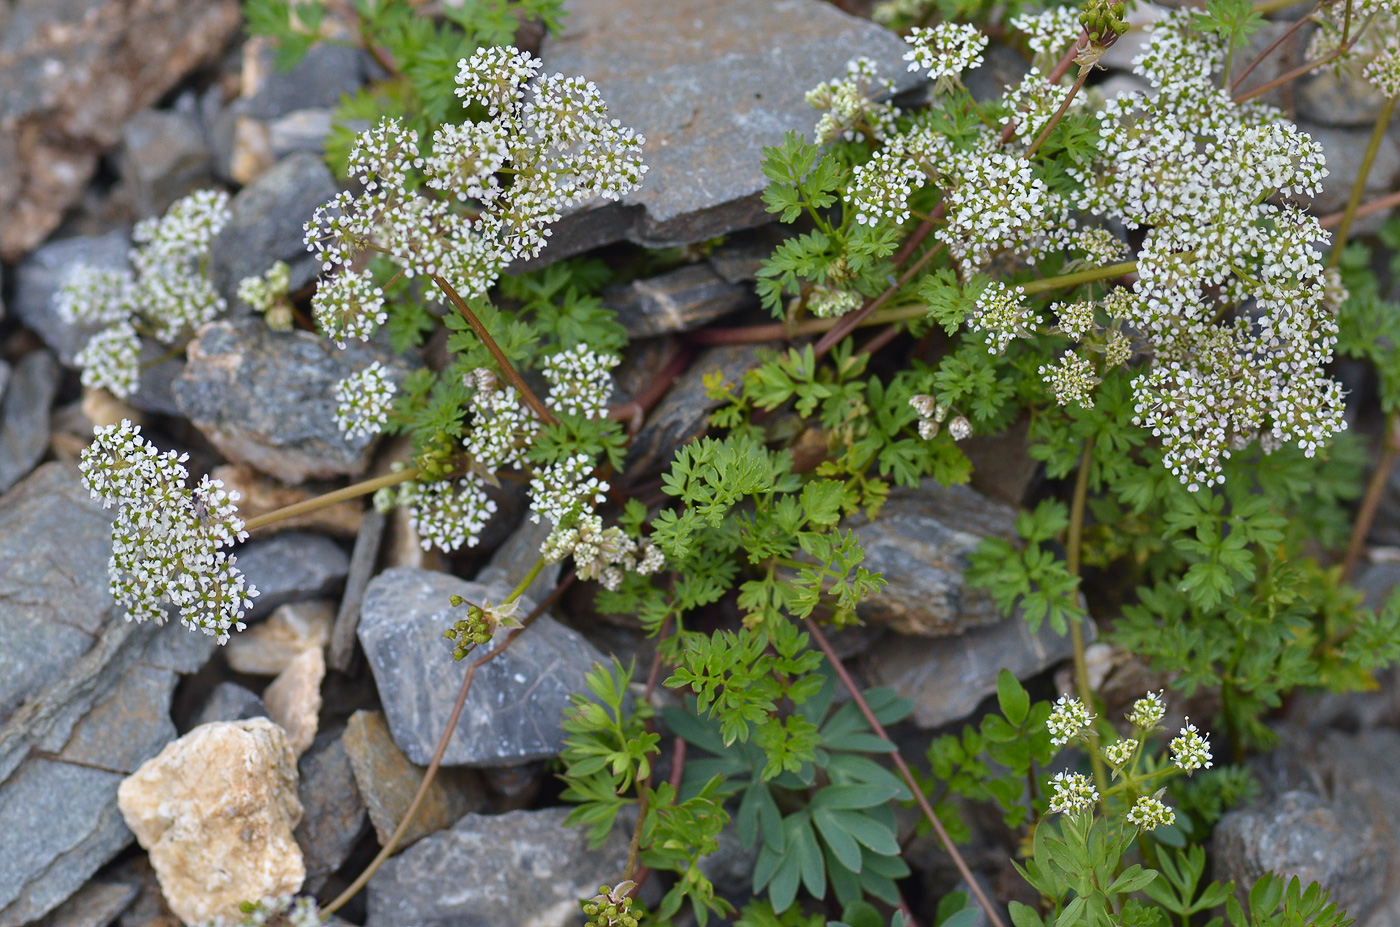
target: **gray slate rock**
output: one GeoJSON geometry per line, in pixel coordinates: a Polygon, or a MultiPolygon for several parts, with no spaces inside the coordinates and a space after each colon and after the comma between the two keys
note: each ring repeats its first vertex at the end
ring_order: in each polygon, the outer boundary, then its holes
{"type": "Polygon", "coordinates": [[[210,322],[188,346],[186,367],[174,386],[174,397],[181,411],[231,462],[247,464],[292,485],[309,479],[361,474],[367,466],[373,437],[361,437],[347,442],[336,424],[335,383],[377,361],[403,370],[406,364],[378,346],[353,342],[343,351],[327,340],[305,331],[272,332],[259,317],[210,322]]]}
{"type": "MultiPolygon", "coordinates": [[[[1070,639],[1055,632],[1047,621],[1033,634],[1021,616],[1016,614],[994,625],[976,628],[956,637],[934,638],[889,635],[875,645],[867,657],[868,674],[874,684],[891,686],[902,696],[914,701],[913,722],[922,729],[934,729],[969,716],[983,699],[996,691],[997,674],[1004,667],[1020,678],[1031,677],[1072,656],[1070,639]]],[[[1095,631],[1091,621],[1086,628],[1086,638],[1092,641],[1095,631]]]]}
{"type": "Polygon", "coordinates": [[[738,383],[747,372],[760,363],[755,345],[717,345],[707,349],[697,357],[650,413],[629,448],[624,465],[623,485],[635,483],[669,467],[677,447],[701,435],[706,429],[710,413],[720,404],[707,396],[703,380],[704,374],[718,372],[730,383],[738,383]]]}
{"type": "Polygon", "coordinates": [[[270,538],[254,540],[240,547],[236,554],[238,567],[260,593],[244,617],[246,622],[260,621],[282,604],[332,596],[345,581],[349,568],[349,557],[341,547],[326,536],[309,532],[295,531],[280,533],[270,538]]]}
{"type": "Polygon", "coordinates": [[[116,157],[119,173],[139,217],[161,216],[176,199],[213,184],[213,159],[197,115],[193,111],[147,109],[133,116],[122,129],[122,141],[116,157]]]}
{"type": "Polygon", "coordinates": [[[1017,511],[963,486],[944,487],[927,478],[917,488],[895,487],[873,524],[859,517],[852,522],[866,554],[864,566],[883,575],[887,584],[880,593],[857,608],[862,619],[883,624],[903,634],[940,637],[1000,622],[1002,616],[987,590],[967,587],[963,575],[970,555],[988,535],[1013,536],[1017,511]]]}
{"type": "MultiPolygon", "coordinates": [[[[455,593],[470,601],[501,601],[510,593],[507,586],[486,587],[443,574],[410,567],[396,567],[376,576],[366,591],[358,634],[378,688],[395,742],[414,763],[427,765],[450,714],[467,665],[453,661],[443,634],[464,612],[449,605],[449,596],[455,593]]],[[[464,711],[444,756],[444,764],[476,766],[510,765],[557,756],[564,745],[560,719],[572,693],[584,691],[584,675],[603,655],[581,637],[545,613],[502,654],[478,670],[464,711]]],[[[528,612],[534,604],[523,596],[519,601],[522,612],[528,612]]]]}
{"type": "Polygon", "coordinates": [[[791,236],[791,227],[771,223],[753,229],[743,230],[728,236],[708,256],[707,261],[721,278],[731,283],[751,282],[757,279],[757,272],[778,246],[791,236]]]}
{"type": "Polygon", "coordinates": [[[197,671],[212,653],[213,639],[183,629],[125,622],[107,590],[110,514],[89,498],[74,467],[52,462],[42,467],[0,500],[0,587],[6,600],[0,625],[0,828],[10,837],[0,845],[0,925],[10,927],[36,919],[68,898],[100,867],[132,840],[116,806],[117,783],[176,735],[168,710],[178,673],[197,671]]]}
{"type": "Polygon", "coordinates": [[[1364,927],[1393,927],[1386,912],[1400,909],[1400,793],[1400,732],[1385,727],[1352,734],[1337,730],[1321,731],[1285,726],[1277,728],[1281,745],[1251,762],[1265,789],[1264,798],[1251,808],[1226,814],[1216,827],[1216,875],[1251,881],[1264,866],[1287,876],[1297,874],[1304,883],[1314,878],[1332,891],[1332,898],[1364,927]]]}
{"type": "Polygon", "coordinates": [[[268,711],[260,696],[235,682],[225,681],[216,685],[201,708],[193,726],[195,727],[210,723],[239,721],[257,717],[268,717],[268,711]]]}
{"type": "Polygon", "coordinates": [[[1367,81],[1340,78],[1327,68],[1322,68],[1300,81],[1296,93],[1297,112],[1300,119],[1327,126],[1369,129],[1375,122],[1386,98],[1367,81]]]}
{"type": "Polygon", "coordinates": [[[757,299],[750,288],[727,281],[707,264],[691,264],[605,292],[602,297],[603,304],[617,312],[617,321],[625,327],[630,340],[692,330],[741,308],[758,305],[757,299]]]}
{"type": "Polygon", "coordinates": [[[88,883],[61,905],[34,923],[33,927],[108,927],[135,899],[139,890],[135,885],[119,882],[95,880],[88,883]]]}
{"type": "MultiPolygon", "coordinates": [[[[1299,119],[1299,127],[1322,146],[1328,172],[1318,196],[1301,198],[1313,211],[1325,214],[1339,211],[1344,208],[1351,189],[1358,176],[1371,134],[1370,128],[1346,128],[1310,123],[1299,119]]],[[[1396,189],[1396,182],[1400,177],[1400,141],[1393,136],[1385,136],[1367,178],[1364,200],[1386,194],[1396,189]]],[[[1358,219],[1357,229],[1361,234],[1378,228],[1385,214],[1358,219]]]]}
{"type": "Polygon", "coordinates": [[[328,877],[345,863],[366,823],[366,809],[357,787],[340,732],[322,731],[298,763],[299,776],[298,795],[304,814],[293,834],[302,851],[306,867],[306,878],[303,891],[317,892],[328,877]]]}
{"type": "Polygon", "coordinates": [[[590,851],[585,829],[562,826],[571,809],[561,807],[534,811],[517,811],[495,816],[467,815],[449,830],[426,838],[397,856],[391,857],[369,882],[367,927],[457,927],[518,924],[534,927],[564,927],[582,921],[578,901],[595,895],[599,885],[613,881],[626,862],[629,827],[615,827],[602,848],[590,851]]]}
{"type": "Polygon", "coordinates": [[[48,242],[31,253],[16,267],[14,309],[20,320],[43,339],[65,365],[71,365],[74,357],[96,329],[70,325],[60,319],[54,305],[54,296],[75,267],[83,265],[107,269],[123,269],[127,267],[131,241],[129,231],[119,229],[97,237],[80,236],[48,242]]]}
{"type": "Polygon", "coordinates": [[[640,190],[613,204],[583,207],[557,224],[545,260],[553,260],[622,238],[651,247],[690,243],[770,221],[759,196],[767,182],[760,171],[762,147],[781,144],[785,131],[811,132],[818,116],[805,102],[805,93],[822,81],[844,75],[847,61],[862,54],[876,61],[882,73],[901,91],[922,82],[901,59],[907,47],[894,34],[816,0],[679,0],[651,6],[640,16],[634,0],[569,0],[564,34],[544,41],[541,54],[548,72],[585,75],[598,86],[612,116],[646,137],[645,159],[650,168],[640,190]]]}
{"type": "Polygon", "coordinates": [[[59,385],[60,368],[52,354],[45,350],[35,350],[24,356],[15,366],[0,406],[0,493],[8,490],[35,467],[47,451],[50,435],[50,412],[59,385]]]}
{"type": "Polygon", "coordinates": [[[291,289],[297,290],[312,280],[320,268],[305,247],[303,224],[309,221],[315,209],[331,199],[338,190],[335,180],[322,160],[314,154],[302,152],[290,155],[265,172],[231,200],[232,218],[213,242],[211,267],[214,281],[234,312],[240,311],[237,290],[240,281],[248,276],[261,275],[278,260],[285,261],[291,269],[291,289]]]}
{"type": "Polygon", "coordinates": [[[270,44],[260,43],[257,49],[259,61],[256,71],[263,77],[251,94],[236,101],[230,106],[241,114],[264,120],[272,120],[298,110],[313,108],[331,109],[337,106],[342,96],[355,93],[368,77],[367,54],[360,49],[328,44],[315,44],[293,68],[283,70],[275,65],[276,51],[270,44]]]}
{"type": "Polygon", "coordinates": [[[1370,822],[1351,806],[1337,806],[1308,791],[1286,791],[1264,807],[1227,813],[1218,823],[1214,835],[1216,877],[1222,881],[1232,879],[1246,890],[1265,872],[1275,872],[1287,878],[1297,876],[1304,885],[1315,881],[1331,891],[1331,899],[1353,916],[1366,914],[1381,899],[1385,881],[1386,849],[1370,822]]]}

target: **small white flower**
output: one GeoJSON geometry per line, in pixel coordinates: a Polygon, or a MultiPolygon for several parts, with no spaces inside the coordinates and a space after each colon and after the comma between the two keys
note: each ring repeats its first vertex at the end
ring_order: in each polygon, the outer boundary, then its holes
{"type": "Polygon", "coordinates": [[[1074,352],[1066,352],[1055,366],[1043,365],[1039,366],[1039,373],[1060,405],[1078,405],[1086,409],[1093,408],[1093,390],[1100,380],[1094,375],[1092,362],[1074,352]]]}
{"type": "Polygon", "coordinates": [[[1198,769],[1209,769],[1212,765],[1212,757],[1209,741],[1199,733],[1195,725],[1189,723],[1180,730],[1180,735],[1171,741],[1170,746],[1174,764],[1180,769],[1189,774],[1198,769]]]}
{"type": "Polygon", "coordinates": [[[1087,734],[1095,717],[1079,699],[1061,695],[1056,702],[1046,723],[1047,730],[1051,733],[1053,746],[1062,746],[1072,741],[1079,739],[1087,734]]]}
{"type": "Polygon", "coordinates": [[[337,403],[336,422],[345,439],[352,441],[378,434],[387,423],[397,389],[389,368],[377,361],[368,367],[337,382],[332,393],[337,403]]]}
{"type": "Polygon", "coordinates": [[[1174,811],[1154,796],[1145,796],[1138,799],[1126,815],[1127,820],[1132,824],[1145,830],[1152,830],[1158,827],[1169,825],[1173,823],[1175,819],[1174,811]]]}
{"type": "Polygon", "coordinates": [[[1054,791],[1049,804],[1049,812],[1054,813],[1069,813],[1081,811],[1092,807],[1099,797],[1096,789],[1090,779],[1082,773],[1061,772],[1052,777],[1052,784],[1054,791]]]}
{"type": "Polygon", "coordinates": [[[1105,757],[1113,768],[1122,769],[1131,759],[1139,744],[1135,739],[1125,738],[1104,746],[1103,751],[1105,757]]]}
{"type": "Polygon", "coordinates": [[[1014,338],[1028,335],[1028,327],[1034,320],[1034,312],[1020,301],[1023,291],[1021,287],[1010,288],[998,281],[989,284],[978,297],[974,310],[967,322],[972,329],[983,332],[989,348],[994,353],[1002,353],[1014,338]]]}
{"type": "Polygon", "coordinates": [[[1165,703],[1162,691],[1154,693],[1150,692],[1134,702],[1127,717],[1128,721],[1140,731],[1146,732],[1155,728],[1165,715],[1165,703]]]}

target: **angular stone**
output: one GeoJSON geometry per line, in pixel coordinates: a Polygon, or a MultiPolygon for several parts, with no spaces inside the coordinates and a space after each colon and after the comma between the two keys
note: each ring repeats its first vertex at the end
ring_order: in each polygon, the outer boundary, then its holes
{"type": "Polygon", "coordinates": [[[731,283],[751,282],[757,279],[757,272],[778,246],[791,236],[791,227],[771,223],[753,229],[743,230],[729,236],[708,255],[708,263],[721,278],[731,283]]]}
{"type": "Polygon", "coordinates": [[[541,54],[548,72],[584,75],[596,83],[613,116],[646,137],[645,159],[650,168],[640,189],[616,204],[598,204],[575,211],[557,225],[544,258],[551,260],[623,238],[652,247],[695,242],[771,220],[759,197],[767,182],[761,171],[761,148],[781,144],[785,131],[811,132],[818,116],[805,102],[805,93],[823,80],[844,76],[847,62],[856,56],[869,56],[900,91],[922,82],[902,61],[906,46],[893,34],[817,0],[678,0],[653,6],[640,16],[634,0],[569,0],[564,34],[544,41],[541,54]]]}
{"type": "MultiPolygon", "coordinates": [[[[922,729],[933,729],[969,716],[985,697],[995,692],[997,675],[1004,667],[1020,678],[1034,676],[1073,654],[1068,636],[1060,635],[1046,622],[1033,634],[1019,613],[991,626],[974,628],[956,637],[933,638],[890,635],[874,645],[867,658],[868,675],[875,684],[891,686],[902,696],[914,701],[913,722],[922,729]]],[[[1085,630],[1091,640],[1094,633],[1092,623],[1085,630]]]]}
{"type": "Polygon", "coordinates": [[[357,787],[352,768],[341,737],[343,732],[322,732],[298,762],[300,780],[298,793],[305,814],[293,833],[303,853],[307,873],[304,889],[311,892],[318,891],[327,877],[345,863],[366,823],[366,807],[357,787]]]}
{"type": "MultiPolygon", "coordinates": [[[[413,764],[394,743],[383,713],[361,710],[351,715],[343,737],[343,745],[357,785],[381,845],[387,842],[407,811],[424,775],[424,767],[413,764]]],[[[465,814],[483,810],[487,803],[482,784],[476,770],[440,768],[411,824],[400,842],[401,848],[450,826],[465,814]]]]}
{"type": "Polygon", "coordinates": [[[216,722],[235,722],[257,717],[268,717],[268,710],[260,696],[246,688],[233,682],[225,681],[215,686],[202,707],[196,720],[195,727],[216,722]]]}
{"type": "Polygon", "coordinates": [[[198,118],[191,106],[190,111],[147,109],[133,116],[122,129],[122,142],[116,158],[121,180],[139,217],[161,216],[176,199],[211,185],[213,181],[212,153],[207,144],[198,118]]]}
{"type": "Polygon", "coordinates": [[[275,676],[283,672],[292,660],[307,650],[321,650],[329,640],[333,619],[333,609],[330,600],[293,601],[279,606],[267,620],[231,637],[224,649],[224,654],[231,669],[240,673],[269,676],[275,676]]]}
{"type": "Polygon", "coordinates": [[[916,488],[895,487],[873,524],[859,516],[851,522],[865,550],[865,567],[884,576],[887,586],[857,609],[863,619],[884,624],[901,633],[933,637],[960,633],[970,628],[998,623],[1002,616],[987,590],[968,587],[963,579],[969,556],[988,535],[1012,536],[1017,513],[1010,506],[986,498],[963,486],[944,487],[927,478],[916,488]]]}
{"type": "Polygon", "coordinates": [[[8,490],[35,467],[47,451],[50,437],[50,411],[59,386],[60,372],[58,363],[48,351],[36,350],[25,355],[15,366],[0,406],[0,493],[8,490]]]}
{"type": "Polygon", "coordinates": [[[88,883],[61,905],[33,924],[33,927],[107,927],[134,901],[139,891],[137,887],[126,883],[94,880],[88,883]]]}
{"type": "Polygon", "coordinates": [[[126,118],[155,102],[189,72],[218,55],[240,27],[240,7],[236,0],[150,0],[140,3],[116,0],[22,0],[7,6],[0,42],[0,211],[0,258],[13,262],[42,241],[58,225],[63,213],[83,196],[102,151],[115,145],[126,118]]]}
{"type": "Polygon", "coordinates": [[[326,672],[324,654],[319,646],[302,652],[291,660],[281,674],[264,690],[263,700],[268,710],[268,716],[286,732],[288,743],[295,757],[300,757],[311,746],[317,732],[319,713],[322,706],[320,687],[326,672]]]}
{"type": "MultiPolygon", "coordinates": [[[[1300,197],[1300,201],[1306,203],[1312,211],[1325,214],[1342,210],[1358,176],[1371,134],[1370,128],[1341,128],[1300,121],[1298,126],[1322,146],[1328,172],[1320,193],[1313,197],[1300,197]]],[[[1382,141],[1367,178],[1363,201],[1394,191],[1400,172],[1400,140],[1388,135],[1382,141]]],[[[1363,232],[1379,226],[1384,214],[1358,220],[1358,228],[1363,232]]]]}
{"type": "Polygon", "coordinates": [[[707,397],[703,377],[708,373],[720,373],[728,383],[737,384],[748,371],[759,364],[755,345],[723,345],[709,348],[699,355],[650,413],[631,445],[624,466],[623,485],[632,484],[669,468],[677,447],[701,435],[706,430],[709,415],[720,403],[707,397]]]}
{"type": "Polygon", "coordinates": [[[71,365],[74,357],[97,329],[72,325],[60,319],[54,304],[54,297],[75,267],[83,265],[104,269],[124,269],[128,267],[128,255],[131,244],[129,231],[119,229],[97,237],[82,236],[57,240],[45,244],[26,256],[16,269],[13,309],[20,320],[43,339],[65,365],[71,365]]]}
{"type": "Polygon", "coordinates": [[[333,177],[323,161],[313,154],[303,152],[290,155],[258,177],[235,196],[231,203],[232,217],[213,242],[211,267],[214,282],[234,310],[241,311],[236,292],[240,281],[248,276],[261,275],[277,261],[285,261],[291,269],[291,289],[297,290],[312,280],[320,268],[305,247],[303,224],[310,219],[315,209],[331,199],[338,189],[333,177]]]}
{"type": "Polygon", "coordinates": [[[330,109],[317,108],[297,110],[270,122],[267,127],[269,147],[274,158],[281,159],[295,152],[306,152],[319,156],[324,153],[326,138],[334,125],[334,111],[330,109]]]}
{"type": "Polygon", "coordinates": [[[517,811],[495,816],[467,815],[448,831],[426,838],[402,854],[390,858],[369,882],[367,927],[446,927],[471,924],[490,925],[520,924],[535,927],[565,927],[581,921],[579,900],[594,896],[599,885],[613,881],[626,863],[629,827],[616,826],[602,847],[591,851],[584,828],[562,826],[571,809],[559,807],[535,811],[517,811]]]}
{"type": "Polygon", "coordinates": [[[1367,81],[1338,77],[1330,68],[1321,68],[1299,82],[1296,94],[1298,118],[1326,126],[1369,129],[1375,122],[1386,98],[1367,81]]]}
{"type": "Polygon", "coordinates": [[[631,339],[688,331],[702,326],[740,308],[757,305],[757,299],[750,288],[727,281],[706,264],[690,264],[654,277],[634,281],[627,286],[604,292],[602,299],[604,305],[616,311],[618,322],[623,325],[631,339]]]}
{"type": "Polygon", "coordinates": [[[1214,835],[1216,877],[1222,881],[1232,879],[1246,889],[1265,872],[1276,872],[1286,879],[1297,876],[1304,885],[1316,881],[1329,891],[1340,909],[1363,916],[1380,900],[1385,881],[1385,849],[1370,821],[1348,809],[1337,807],[1308,791],[1286,791],[1264,807],[1227,813],[1217,824],[1214,835]]]}
{"type": "MultiPolygon", "coordinates": [[[[358,635],[374,676],[395,741],[413,763],[427,764],[447,722],[467,666],[453,660],[443,634],[463,613],[450,605],[449,596],[455,593],[470,601],[502,601],[510,591],[504,586],[488,587],[422,569],[399,567],[376,576],[366,591],[358,635]]],[[[572,693],[584,691],[584,676],[591,666],[605,657],[582,638],[547,615],[542,615],[499,656],[477,670],[472,689],[443,759],[445,764],[477,766],[509,765],[558,755],[565,740],[560,721],[572,693]]],[[[534,604],[523,596],[519,601],[522,612],[528,612],[534,604]]]]}
{"type": "Polygon", "coordinates": [[[319,599],[333,594],[345,580],[349,565],[349,557],[339,545],[323,535],[295,531],[281,533],[269,538],[250,542],[237,550],[237,565],[260,592],[244,619],[249,622],[258,621],[286,603],[319,599]]]}
{"type": "Polygon", "coordinates": [[[173,390],[181,411],[230,461],[247,464],[292,485],[309,479],[361,474],[367,466],[372,437],[346,441],[335,422],[334,384],[376,361],[402,368],[403,364],[384,349],[352,341],[345,351],[307,331],[274,333],[258,317],[207,324],[187,349],[188,364],[173,390]]]}
{"type": "Polygon", "coordinates": [[[264,718],[240,722],[218,723],[198,728],[168,746],[120,784],[119,803],[123,817],[149,855],[171,909],[187,923],[200,923],[218,916],[237,917],[241,900],[298,891],[305,877],[303,858],[292,834],[303,813],[297,794],[297,767],[281,728],[264,718]]]}

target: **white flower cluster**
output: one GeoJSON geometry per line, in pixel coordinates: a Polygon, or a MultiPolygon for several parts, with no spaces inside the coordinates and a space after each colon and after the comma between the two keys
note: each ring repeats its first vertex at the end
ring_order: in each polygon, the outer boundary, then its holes
{"type": "Polygon", "coordinates": [[[1116,772],[1124,768],[1131,760],[1135,753],[1138,746],[1138,741],[1128,738],[1115,741],[1104,746],[1103,751],[1105,758],[1113,769],[1116,772]]]}
{"type": "Polygon", "coordinates": [[[836,318],[847,314],[859,308],[865,302],[860,294],[851,290],[818,285],[808,294],[806,306],[813,316],[820,318],[836,318]]]}
{"type": "Polygon", "coordinates": [[[1209,741],[1197,731],[1197,727],[1189,722],[1180,731],[1179,736],[1173,739],[1169,745],[1175,766],[1189,774],[1198,769],[1209,769],[1212,765],[1212,757],[1209,741]]]}
{"type": "Polygon", "coordinates": [[[995,353],[1002,353],[1014,338],[1025,336],[1036,317],[1032,309],[1020,301],[1023,291],[1021,287],[1010,288],[997,280],[986,286],[978,298],[973,311],[968,320],[969,328],[983,333],[990,350],[995,353]]]}
{"type": "Polygon", "coordinates": [[[377,435],[387,423],[397,389],[397,385],[389,368],[377,361],[366,368],[335,383],[333,395],[337,404],[336,423],[346,439],[352,441],[377,435]]]}
{"type": "Polygon", "coordinates": [[[115,599],[127,608],[126,620],[164,622],[167,605],[179,610],[181,623],[227,642],[230,629],[243,630],[242,616],[256,594],[225,549],[247,536],[236,508],[237,494],[224,491],[221,481],[204,476],[193,489],[187,488],[186,455],[159,451],[142,437],[138,427],[125,420],[118,424],[94,430],[94,442],[81,454],[80,467],[86,488],[107,507],[118,507],[112,530],[113,553],[109,562],[110,588],[115,599]]]}
{"type": "Polygon", "coordinates": [[[912,49],[904,54],[904,60],[909,61],[909,71],[926,71],[929,79],[935,82],[935,90],[942,92],[960,85],[962,72],[981,66],[983,59],[982,53],[988,43],[988,38],[974,25],[945,22],[931,27],[914,27],[905,39],[912,49]]]}
{"type": "Polygon", "coordinates": [[[1094,371],[1092,362],[1073,351],[1063,353],[1056,365],[1040,365],[1038,372],[1061,406],[1075,404],[1089,410],[1093,406],[1093,390],[1100,382],[1094,371]]]}
{"type": "Polygon", "coordinates": [[[891,80],[877,77],[877,67],[870,58],[862,57],[848,61],[846,78],[823,82],[808,92],[805,98],[808,105],[824,112],[815,126],[816,144],[826,144],[840,138],[854,141],[862,128],[877,140],[893,134],[900,110],[872,98],[875,93],[891,94],[895,88],[891,80]]]}
{"type": "Polygon", "coordinates": [[[1096,718],[1079,699],[1061,695],[1056,702],[1046,723],[1047,729],[1052,736],[1051,741],[1053,746],[1061,746],[1084,737],[1089,733],[1091,724],[1096,718]]]}
{"type": "Polygon", "coordinates": [[[1150,346],[1156,363],[1134,383],[1138,421],[1163,439],[1166,465],[1192,489],[1221,481],[1221,459],[1258,437],[1267,449],[1293,442],[1309,455],[1344,426],[1341,387],[1324,373],[1336,339],[1336,319],[1325,303],[1323,263],[1312,243],[1326,239],[1318,220],[1278,197],[1316,192],[1325,173],[1321,147],[1267,106],[1235,103],[1211,78],[1224,56],[1221,41],[1190,32],[1190,12],[1174,12],[1161,19],[1134,70],[1158,88],[1152,97],[1128,94],[1106,104],[1099,162],[1074,171],[1085,184],[1082,208],[1123,222],[1128,228],[1147,227],[1131,299],[1120,300],[1113,313],[1150,346]]]}
{"type": "Polygon", "coordinates": [[[594,468],[593,461],[586,455],[581,454],[539,469],[530,482],[529,492],[532,523],[539,523],[541,516],[546,517],[557,527],[570,523],[573,519],[605,501],[609,484],[591,475],[594,468]]]}
{"type": "Polygon", "coordinates": [[[1018,15],[1008,20],[1011,27],[1027,35],[1030,49],[1040,58],[1056,56],[1068,49],[1081,33],[1080,13],[1076,5],[1054,7],[1039,13],[1027,13],[1018,15]]]}
{"type": "Polygon", "coordinates": [[[344,192],[319,209],[306,226],[306,243],[327,271],[341,269],[322,285],[330,290],[317,307],[318,320],[339,339],[368,336],[379,323],[383,297],[367,278],[341,280],[361,251],[372,246],[388,254],[408,276],[443,276],[465,299],[483,295],[509,262],[538,255],[563,208],[594,197],[616,200],[637,187],[646,169],[641,160],[642,137],[607,118],[607,109],[594,84],[581,78],[538,76],[540,62],[530,54],[506,47],[484,47],[459,63],[456,92],[465,105],[483,104],[491,117],[485,122],[464,125],[444,124],[435,133],[430,154],[420,152],[418,134],[391,119],[359,135],[348,162],[349,172],[364,186],[360,194],[344,192]],[[474,200],[474,210],[457,209],[456,202],[474,200]]]}
{"type": "Polygon", "coordinates": [[[552,411],[568,415],[579,415],[586,419],[597,419],[605,416],[614,386],[610,372],[620,361],[619,356],[596,353],[586,345],[578,344],[549,355],[543,361],[543,373],[551,387],[544,404],[552,411]]]}
{"type": "Polygon", "coordinates": [[[469,477],[419,483],[406,483],[398,495],[399,503],[408,509],[411,525],[419,536],[422,548],[426,550],[436,547],[444,553],[450,553],[464,546],[472,547],[479,543],[480,533],[497,510],[496,503],[487,496],[484,485],[479,479],[469,477]]]}
{"type": "Polygon", "coordinates": [[[1126,815],[1128,822],[1145,830],[1151,830],[1172,824],[1175,819],[1175,812],[1155,796],[1143,796],[1138,799],[1126,815]]]}
{"type": "Polygon", "coordinates": [[[938,239],[946,243],[952,256],[977,268],[989,263],[993,254],[1005,250],[1027,257],[1036,257],[1055,244],[1063,244],[1064,233],[1074,227],[1064,203],[1033,173],[1030,162],[1021,156],[997,152],[958,153],[940,166],[939,179],[946,186],[945,205],[946,225],[937,231],[938,239]]]}
{"type": "Polygon", "coordinates": [[[139,387],[141,336],[146,335],[164,343],[174,343],[223,311],[227,305],[206,274],[212,240],[231,217],[228,194],[204,189],[174,202],[164,217],[142,220],[133,231],[134,246],[129,255],[132,270],[104,270],[78,265],[55,294],[55,307],[61,319],[69,324],[102,327],[75,357],[85,386],[107,389],[119,398],[131,395],[139,387]]]}
{"type": "Polygon", "coordinates": [[[1150,692],[1134,702],[1126,719],[1139,731],[1146,732],[1155,729],[1165,715],[1165,702],[1163,694],[1161,691],[1155,693],[1150,692]]]}
{"type": "Polygon", "coordinates": [[[1091,781],[1085,774],[1072,772],[1061,772],[1052,777],[1053,794],[1050,800],[1048,810],[1052,813],[1072,813],[1090,809],[1100,796],[1091,781]]]}
{"type": "Polygon", "coordinates": [[[650,575],[664,566],[664,554],[646,538],[635,543],[617,526],[604,528],[602,518],[590,512],[577,515],[570,527],[558,527],[549,535],[541,549],[541,555],[547,563],[556,563],[569,556],[573,557],[576,574],[580,579],[598,581],[606,588],[614,591],[620,587],[625,572],[636,572],[642,575],[650,575]]]}

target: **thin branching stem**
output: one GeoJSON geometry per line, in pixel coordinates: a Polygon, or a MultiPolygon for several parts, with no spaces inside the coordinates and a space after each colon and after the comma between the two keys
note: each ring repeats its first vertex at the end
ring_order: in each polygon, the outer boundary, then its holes
{"type": "MultiPolygon", "coordinates": [[[[417,790],[404,816],[389,839],[372,861],[349,886],[320,911],[324,915],[328,915],[340,909],[360,891],[395,850],[414,819],[438,770],[466,702],[477,669],[499,656],[542,614],[553,605],[574,580],[575,575],[571,570],[556,586],[522,621],[520,627],[512,629],[504,641],[468,666],[451,714],[417,790]]],[[[524,579],[501,604],[509,604],[520,597],[542,568],[542,558],[524,579]]]]}
{"type": "MultiPolygon", "coordinates": [[[[912,792],[922,812],[986,915],[993,927],[1006,927],[995,907],[985,893],[935,813],[906,762],[896,748],[891,754],[891,759],[912,792]]],[[[810,616],[803,620],[813,638],[827,658],[876,736],[888,741],[888,734],[876,717],[835,650],[818,625],[810,616]]]]}
{"type": "MultiPolygon", "coordinates": [[[[1066,547],[1066,567],[1071,576],[1080,577],[1082,572],[1082,540],[1090,478],[1096,438],[1093,433],[1085,439],[1071,503],[1070,517],[1066,547]]],[[[1092,712],[1094,704],[1094,695],[1088,674],[1083,619],[1069,621],[1076,687],[1081,701],[1092,712]]],[[[1107,772],[1099,755],[1097,731],[1091,727],[1089,752],[1096,785],[1102,803],[1106,800],[1108,785],[1107,772]]]]}
{"type": "Polygon", "coordinates": [[[244,529],[250,532],[351,499],[374,493],[381,489],[419,478],[421,472],[419,467],[410,467],[361,482],[280,508],[248,520],[244,523],[244,529]]]}
{"type": "Polygon", "coordinates": [[[1299,30],[1306,22],[1310,21],[1311,16],[1321,9],[1322,4],[1319,3],[1306,15],[1295,21],[1292,26],[1280,35],[1251,61],[1231,83],[1230,88],[1233,93],[1247,77],[1251,73],[1279,47],[1299,30]]]}
{"type": "Polygon", "coordinates": [[[1326,267],[1330,269],[1338,267],[1350,234],[1351,227],[1356,217],[1369,175],[1382,143],[1395,106],[1396,98],[1388,97],[1378,116],[1357,176],[1351,190],[1336,233],[1326,267]]]}
{"type": "Polygon", "coordinates": [[[544,424],[557,426],[558,420],[526,383],[483,324],[450,283],[440,276],[432,276],[433,281],[445,295],[487,348],[508,380],[544,424]]]}
{"type": "Polygon", "coordinates": [[[1093,68],[1089,66],[1082,66],[1078,75],[1056,111],[1037,136],[1023,156],[1027,161],[1035,154],[1054,128],[1058,125],[1074,99],[1082,88],[1089,74],[1093,68]]]}

